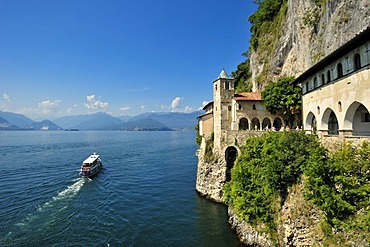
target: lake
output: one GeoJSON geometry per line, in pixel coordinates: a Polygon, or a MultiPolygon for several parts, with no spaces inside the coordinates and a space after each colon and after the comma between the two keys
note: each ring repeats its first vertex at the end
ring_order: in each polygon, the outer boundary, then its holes
{"type": "Polygon", "coordinates": [[[227,222],[227,208],[223,205],[214,203],[197,195],[195,185],[197,163],[195,137],[195,132],[134,132],[112,131],[78,131],[74,132],[62,131],[17,131],[11,132],[1,131],[0,139],[0,246],[213,246],[239,246],[239,241],[227,222]],[[79,177],[79,169],[83,160],[95,151],[100,155],[103,162],[103,168],[98,175],[90,179],[79,177]]]}

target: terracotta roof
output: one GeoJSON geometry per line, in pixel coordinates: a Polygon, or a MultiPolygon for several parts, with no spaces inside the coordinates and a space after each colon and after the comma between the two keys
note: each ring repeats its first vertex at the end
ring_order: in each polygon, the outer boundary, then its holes
{"type": "Polygon", "coordinates": [[[262,101],[262,99],[261,92],[242,92],[244,93],[239,93],[234,95],[234,100],[239,101],[262,101]]]}
{"type": "Polygon", "coordinates": [[[213,110],[212,112],[206,113],[199,116],[196,118],[198,119],[208,115],[213,115],[213,110]]]}

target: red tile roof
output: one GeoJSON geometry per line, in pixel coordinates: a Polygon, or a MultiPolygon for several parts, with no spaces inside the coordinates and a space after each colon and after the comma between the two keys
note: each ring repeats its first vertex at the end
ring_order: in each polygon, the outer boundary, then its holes
{"type": "Polygon", "coordinates": [[[262,99],[261,92],[242,92],[244,93],[239,93],[234,95],[234,99],[237,101],[262,101],[262,99]]]}

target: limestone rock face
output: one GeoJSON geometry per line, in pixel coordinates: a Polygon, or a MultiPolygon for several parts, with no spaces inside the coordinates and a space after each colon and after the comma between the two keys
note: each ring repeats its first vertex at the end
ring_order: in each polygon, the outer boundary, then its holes
{"type": "Polygon", "coordinates": [[[226,164],[220,159],[213,162],[206,162],[204,159],[204,154],[202,151],[198,156],[198,163],[196,184],[196,188],[197,192],[206,197],[216,202],[222,202],[222,194],[223,194],[222,190],[225,183],[226,177],[226,164]]]}
{"type": "MultiPolygon", "coordinates": [[[[251,63],[253,86],[253,91],[260,91],[264,85],[257,85],[255,79],[259,75],[263,72],[266,73],[268,79],[263,84],[282,76],[298,76],[320,60],[334,51],[370,25],[370,0],[330,0],[321,8],[315,5],[314,1],[306,0],[288,0],[288,9],[286,15],[286,21],[281,31],[273,56],[263,57],[262,52],[251,50],[250,59],[251,63]],[[312,21],[308,24],[310,17],[312,21]],[[270,65],[265,67],[265,63],[270,65]]],[[[263,38],[263,33],[260,38],[263,38]]]]}

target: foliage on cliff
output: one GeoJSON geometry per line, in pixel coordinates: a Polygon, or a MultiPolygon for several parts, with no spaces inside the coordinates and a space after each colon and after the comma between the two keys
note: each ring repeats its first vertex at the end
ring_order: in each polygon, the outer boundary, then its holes
{"type": "Polygon", "coordinates": [[[236,209],[237,213],[248,222],[254,225],[261,223],[267,224],[270,228],[274,228],[274,214],[278,211],[279,207],[276,203],[285,199],[288,189],[292,184],[296,183],[303,171],[303,168],[307,162],[314,163],[312,159],[312,153],[324,156],[326,151],[319,144],[315,136],[307,135],[300,131],[293,131],[289,132],[272,132],[261,137],[249,138],[241,148],[241,152],[232,171],[232,180],[226,184],[224,190],[224,197],[226,204],[236,209]]]}
{"type": "MultiPolygon", "coordinates": [[[[276,46],[281,33],[282,25],[285,23],[287,7],[287,0],[256,0],[254,1],[258,6],[257,10],[248,18],[251,25],[250,32],[251,30],[250,46],[249,51],[252,50],[260,54],[260,59],[259,63],[264,64],[264,71],[270,71],[268,61],[276,46]]],[[[236,71],[232,75],[236,80],[237,88],[237,92],[247,92],[252,90],[252,72],[250,66],[250,61],[248,57],[245,61],[239,64],[236,71]]],[[[268,80],[271,78],[266,74],[262,73],[254,79],[259,87],[257,89],[262,89],[261,85],[265,84],[264,80],[268,80]]],[[[247,57],[251,53],[246,51],[243,55],[247,57]]]]}
{"type": "Polygon", "coordinates": [[[250,61],[248,58],[247,60],[241,63],[237,66],[237,70],[231,73],[231,76],[235,79],[235,83],[236,93],[245,92],[251,92],[252,90],[252,75],[250,67],[250,61]]]}
{"type": "Polygon", "coordinates": [[[198,147],[201,145],[202,137],[201,135],[200,137],[199,126],[199,120],[197,124],[194,128],[196,132],[196,137],[195,141],[198,147]]]}
{"type": "Polygon", "coordinates": [[[262,97],[264,101],[264,105],[269,112],[273,114],[280,112],[282,113],[286,121],[291,128],[295,124],[300,125],[299,121],[301,117],[302,94],[300,85],[294,83],[294,77],[283,77],[274,82],[270,82],[265,88],[262,92],[262,97]]]}
{"type": "Polygon", "coordinates": [[[260,137],[251,138],[247,140],[245,145],[241,147],[241,152],[232,171],[231,180],[224,186],[224,199],[227,204],[236,210],[238,216],[254,226],[266,225],[270,233],[276,234],[277,215],[284,201],[291,186],[298,183],[303,176],[307,199],[315,203],[326,214],[326,221],[321,227],[326,239],[333,239],[333,242],[369,239],[370,231],[370,144],[366,143],[357,149],[348,144],[331,156],[320,144],[316,136],[308,135],[300,131],[291,131],[289,132],[273,132],[260,137]],[[336,229],[335,235],[332,229],[336,229]]]}
{"type": "Polygon", "coordinates": [[[259,46],[259,39],[262,34],[269,33],[265,31],[277,31],[274,23],[277,21],[276,18],[279,14],[281,9],[284,8],[284,11],[286,11],[286,7],[287,1],[285,0],[257,0],[253,2],[258,3],[258,7],[257,11],[252,14],[249,18],[249,20],[252,25],[250,29],[251,35],[250,45],[255,49],[259,46]]]}
{"type": "MultiPolygon", "coordinates": [[[[313,163],[308,162],[305,173],[308,178],[305,185],[307,198],[311,199],[317,205],[325,212],[329,224],[333,226],[339,231],[349,233],[364,234],[365,238],[370,239],[370,143],[366,142],[357,148],[350,144],[346,144],[334,154],[327,159],[322,156],[315,155],[313,163]]],[[[332,235],[331,230],[327,234],[332,235]]]]}

